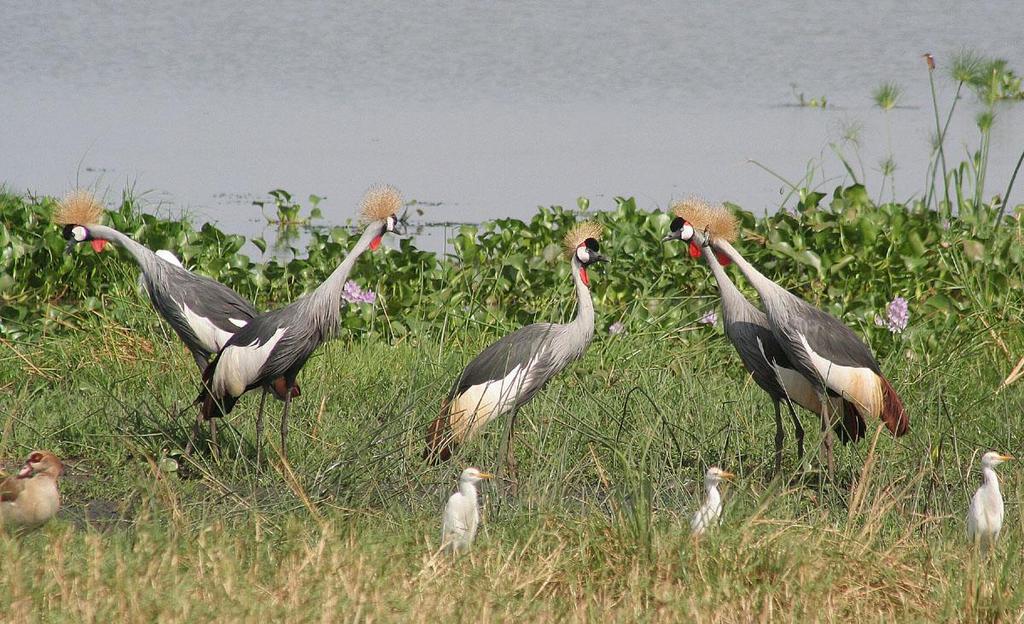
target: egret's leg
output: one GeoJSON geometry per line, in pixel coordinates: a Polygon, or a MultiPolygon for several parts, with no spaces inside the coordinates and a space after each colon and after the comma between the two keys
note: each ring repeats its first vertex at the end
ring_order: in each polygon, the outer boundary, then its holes
{"type": "Polygon", "coordinates": [[[798,450],[798,458],[802,461],[804,454],[804,438],[805,432],[792,404],[792,402],[787,400],[786,402],[791,416],[795,431],[795,435],[797,440],[798,450]]]}
{"type": "Polygon", "coordinates": [[[288,419],[291,397],[291,387],[286,388],[284,405],[281,418],[280,434],[281,438],[281,455],[284,460],[287,460],[286,441],[288,430],[288,419]]]}
{"type": "Polygon", "coordinates": [[[781,408],[780,401],[776,399],[774,402],[775,412],[776,431],[775,438],[774,473],[776,476],[781,472],[782,452],[784,440],[784,432],[782,423],[781,408]]]}
{"type": "Polygon", "coordinates": [[[256,462],[257,466],[261,464],[262,444],[264,423],[263,422],[263,417],[266,398],[268,393],[266,388],[264,388],[261,396],[255,426],[256,462]]]}

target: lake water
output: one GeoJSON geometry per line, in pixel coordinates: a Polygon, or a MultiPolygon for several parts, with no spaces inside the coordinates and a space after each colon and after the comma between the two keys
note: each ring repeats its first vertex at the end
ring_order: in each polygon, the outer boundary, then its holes
{"type": "MultiPolygon", "coordinates": [[[[424,221],[475,221],[502,216],[528,217],[539,203],[571,205],[584,194],[595,208],[609,208],[615,195],[634,195],[650,209],[692,193],[759,211],[777,209],[782,183],[750,162],[755,159],[792,181],[803,177],[810,160],[821,160],[827,189],[839,182],[843,171],[828,145],[859,124],[859,151],[873,196],[878,194],[878,164],[893,146],[897,199],[922,191],[934,121],[922,52],[936,54],[941,102],[946,109],[954,91],[945,66],[962,45],[1002,58],[1024,73],[1024,4],[1018,0],[975,2],[746,3],[396,2],[197,1],[132,5],[110,2],[0,0],[0,142],[0,181],[15,189],[58,195],[78,184],[91,185],[113,200],[128,183],[145,192],[153,211],[217,221],[227,229],[253,236],[267,227],[253,201],[272,188],[322,195],[326,223],[341,223],[351,216],[364,188],[377,181],[393,182],[410,198],[426,202],[424,221]],[[886,115],[872,105],[871,91],[885,79],[905,87],[900,107],[886,115]],[[828,97],[827,110],[797,108],[792,84],[808,97],[828,97]]],[[[999,108],[986,197],[1002,191],[1024,143],[1023,104],[999,108]]],[[[954,161],[977,145],[974,96],[967,94],[946,143],[954,161]]],[[[420,238],[422,246],[440,249],[445,233],[433,230],[420,238]]]]}

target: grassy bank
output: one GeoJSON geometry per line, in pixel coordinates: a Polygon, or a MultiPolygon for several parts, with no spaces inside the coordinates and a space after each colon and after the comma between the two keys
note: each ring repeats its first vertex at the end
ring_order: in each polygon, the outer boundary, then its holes
{"type": "MultiPolygon", "coordinates": [[[[990,331],[950,331],[933,336],[944,348],[921,352],[894,336],[882,365],[906,400],[913,433],[895,442],[887,436],[839,451],[837,482],[821,491],[816,464],[798,465],[790,431],[783,481],[769,480],[773,426],[769,402],[745,376],[719,330],[693,322],[675,329],[599,335],[588,354],[526,408],[519,421],[520,496],[511,499],[502,480],[484,489],[485,522],[471,558],[452,563],[435,556],[441,508],[463,463],[501,471],[501,424],[464,450],[455,465],[428,468],[419,459],[423,429],[465,359],[510,326],[448,331],[442,338],[407,336],[392,341],[341,339],[325,347],[306,367],[288,446],[295,465],[257,469],[252,462],[254,397],[247,397],[222,428],[223,454],[180,458],[192,412],[177,415],[195,396],[197,376],[189,356],[133,290],[131,270],[99,309],[117,310],[118,322],[0,343],[0,372],[7,394],[2,440],[3,456],[11,458],[45,446],[70,459],[60,519],[24,539],[0,537],[6,573],[0,583],[0,608],[20,622],[41,619],[43,610],[84,621],[220,621],[365,619],[429,621],[445,616],[548,620],[645,619],[716,621],[850,619],[1013,621],[1024,607],[1021,572],[1023,479],[1012,463],[1003,469],[1008,519],[1004,542],[989,564],[974,561],[964,539],[963,514],[977,480],[975,453],[982,448],[1020,449],[1024,385],[995,392],[1024,342],[1017,326],[995,324],[990,331]],[[729,467],[741,476],[728,492],[723,530],[696,545],[688,537],[687,517],[698,504],[702,472],[709,463],[729,467]]],[[[804,416],[809,441],[817,441],[813,418],[804,416]]]]}

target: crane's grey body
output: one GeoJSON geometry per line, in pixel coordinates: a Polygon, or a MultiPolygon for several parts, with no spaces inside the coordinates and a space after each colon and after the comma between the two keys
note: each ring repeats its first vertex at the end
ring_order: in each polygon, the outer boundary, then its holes
{"type": "Polygon", "coordinates": [[[829,392],[841,396],[857,413],[847,420],[847,428],[857,428],[851,434],[855,439],[863,435],[862,427],[866,416],[881,418],[895,435],[902,435],[908,429],[908,420],[899,397],[881,374],[879,366],[869,348],[843,323],[789,292],[763,275],[735,250],[728,241],[716,239],[710,244],[735,263],[760,296],[772,334],[791,363],[799,373],[814,385],[822,402],[821,419],[824,436],[823,448],[828,464],[829,474],[833,472],[833,461],[831,427],[834,413],[829,401],[829,392]]]}
{"type": "Polygon", "coordinates": [[[594,309],[590,289],[580,275],[585,268],[574,254],[571,261],[573,278],[577,296],[577,309],[575,318],[567,324],[539,323],[527,326],[503,337],[485,349],[468,364],[452,388],[442,408],[442,413],[432,425],[427,437],[427,448],[423,456],[447,461],[453,447],[470,439],[496,418],[515,411],[528,402],[555,376],[571,363],[583,355],[594,337],[594,309]]]}
{"type": "Polygon", "coordinates": [[[237,331],[257,315],[254,307],[230,288],[208,277],[198,275],[159,257],[156,253],[116,229],[94,224],[90,229],[94,237],[110,241],[129,252],[140,267],[143,285],[155,310],[165,319],[192,354],[200,371],[204,370],[211,356],[219,351],[237,331]]]}
{"type": "MultiPolygon", "coordinates": [[[[786,404],[793,423],[798,445],[798,457],[802,458],[804,453],[804,431],[793,407],[793,402],[819,416],[822,408],[821,398],[816,395],[816,388],[792,363],[772,332],[767,315],[746,299],[728,276],[719,260],[700,232],[694,232],[693,240],[701,249],[702,254],[716,280],[721,296],[724,331],[755,383],[770,396],[774,403],[776,428],[775,445],[775,471],[780,470],[784,434],[781,415],[781,404],[786,404]]],[[[835,428],[843,441],[849,440],[849,434],[840,421],[835,428]]],[[[827,397],[835,410],[842,409],[841,402],[834,395],[827,397]]]]}
{"type": "Polygon", "coordinates": [[[742,258],[727,241],[715,241],[714,246],[719,248],[733,260],[757,291],[765,307],[766,316],[774,336],[796,369],[822,390],[827,386],[827,376],[822,375],[807,348],[822,356],[835,365],[866,368],[877,374],[881,374],[880,367],[872,352],[857,335],[839,320],[811,305],[767,278],[742,258]]]}
{"type": "MultiPolygon", "coordinates": [[[[318,288],[284,307],[258,315],[228,340],[204,374],[204,388],[200,398],[203,402],[202,415],[208,419],[228,414],[241,394],[279,378],[283,378],[284,407],[281,425],[282,454],[287,434],[287,415],[297,375],[313,352],[322,344],[333,337],[338,329],[341,294],[345,283],[358,257],[370,247],[372,241],[382,235],[383,223],[377,220],[369,224],[353,247],[339,265],[318,288]]],[[[262,437],[262,400],[257,418],[257,438],[262,437]]]]}

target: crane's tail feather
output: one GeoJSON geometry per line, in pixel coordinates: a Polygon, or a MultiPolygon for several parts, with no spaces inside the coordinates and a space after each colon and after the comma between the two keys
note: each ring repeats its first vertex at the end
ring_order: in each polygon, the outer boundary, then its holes
{"type": "Polygon", "coordinates": [[[446,400],[442,404],[440,413],[429,425],[426,437],[426,446],[423,453],[423,459],[433,465],[449,460],[457,446],[451,425],[449,410],[450,401],[446,400]]]}
{"type": "Polygon", "coordinates": [[[201,390],[193,405],[200,405],[200,414],[204,420],[209,420],[213,418],[222,418],[231,411],[239,397],[227,396],[218,398],[214,396],[210,390],[210,386],[216,367],[218,361],[215,357],[203,372],[201,390]]]}
{"type": "Polygon", "coordinates": [[[885,423],[890,432],[897,437],[904,436],[909,430],[909,417],[906,412],[902,401],[890,383],[885,377],[880,375],[879,378],[883,396],[882,408],[880,417],[885,423]]]}
{"type": "MultiPolygon", "coordinates": [[[[278,377],[267,384],[267,388],[274,396],[278,401],[283,401],[287,398],[289,393],[287,383],[284,377],[278,377]]],[[[301,391],[299,386],[296,382],[291,388],[290,393],[290,398],[295,398],[301,396],[301,391]]]]}
{"type": "Polygon", "coordinates": [[[864,437],[866,429],[866,424],[863,418],[852,403],[844,399],[842,402],[842,418],[836,421],[833,427],[835,433],[840,441],[844,444],[851,442],[856,442],[864,437]]]}

